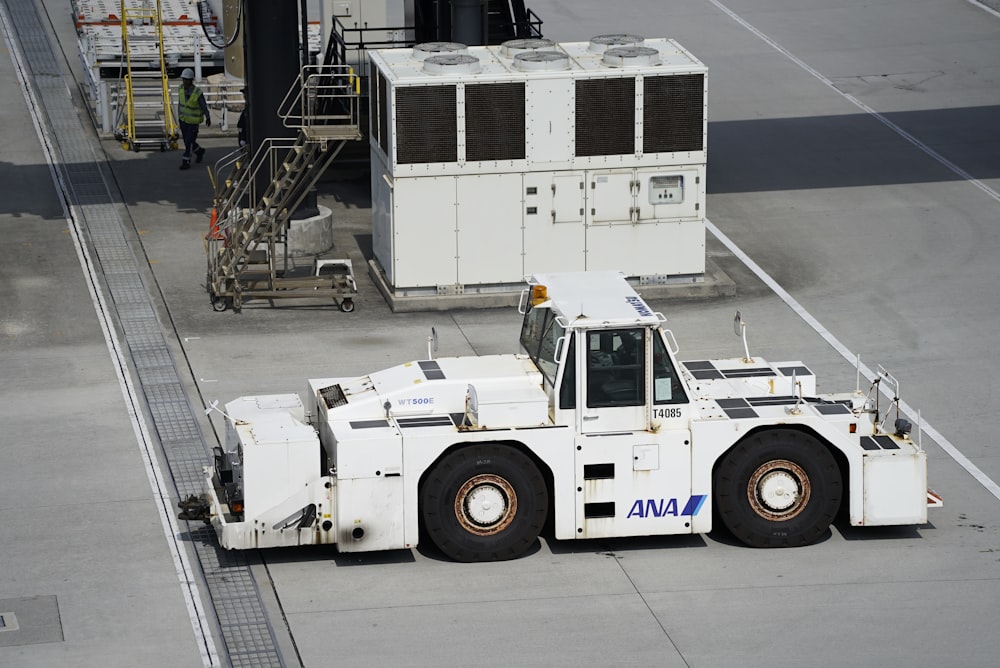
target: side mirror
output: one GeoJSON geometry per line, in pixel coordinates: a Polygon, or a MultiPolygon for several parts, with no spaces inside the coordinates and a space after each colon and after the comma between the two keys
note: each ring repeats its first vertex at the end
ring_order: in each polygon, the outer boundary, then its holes
{"type": "Polygon", "coordinates": [[[436,353],[438,349],[438,336],[434,327],[431,327],[431,335],[427,338],[428,350],[428,360],[434,360],[434,353],[436,353]]]}
{"type": "Polygon", "coordinates": [[[745,356],[743,361],[748,364],[752,362],[752,359],[749,352],[746,334],[746,324],[742,317],[741,312],[737,310],[734,317],[734,333],[743,340],[745,356]]]}

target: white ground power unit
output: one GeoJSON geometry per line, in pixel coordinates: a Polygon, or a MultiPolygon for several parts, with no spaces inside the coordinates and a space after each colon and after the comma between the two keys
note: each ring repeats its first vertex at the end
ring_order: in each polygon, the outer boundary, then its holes
{"type": "Polygon", "coordinates": [[[520,290],[524,277],[538,272],[618,269],[649,284],[699,280],[705,269],[705,189],[707,113],[707,68],[675,41],[607,34],[587,42],[558,44],[542,39],[513,40],[500,46],[474,47],[442,42],[370,51],[370,135],[374,257],[385,282],[399,296],[520,290]]]}
{"type": "Polygon", "coordinates": [[[456,561],[515,559],[529,550],[550,518],[555,539],[709,533],[716,517],[742,542],[755,547],[801,546],[821,538],[842,508],[853,526],[920,525],[940,499],[927,489],[927,457],[898,413],[898,397],[880,408],[878,386],[894,382],[884,370],[869,390],[817,395],[815,375],[800,361],[770,363],[757,357],[677,362],[675,338],[618,271],[535,275],[522,299],[521,354],[414,361],[359,377],[309,379],[305,406],[297,394],[241,397],[225,406],[226,437],[205,477],[205,496],[184,501],[184,517],[210,520],[223,547],[233,549],[334,543],[343,552],[408,549],[425,537],[456,561]]]}

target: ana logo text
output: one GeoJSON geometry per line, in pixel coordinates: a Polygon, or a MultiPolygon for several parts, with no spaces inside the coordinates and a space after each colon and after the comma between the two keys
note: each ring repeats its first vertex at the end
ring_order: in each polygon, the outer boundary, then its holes
{"type": "Polygon", "coordinates": [[[625,299],[635,310],[640,316],[652,316],[653,312],[649,308],[642,299],[636,296],[630,296],[625,299]]]}
{"type": "Polygon", "coordinates": [[[696,516],[705,502],[706,495],[692,495],[684,506],[682,510],[678,513],[678,498],[644,499],[636,499],[632,506],[626,518],[638,517],[643,518],[673,516],[696,516]]]}

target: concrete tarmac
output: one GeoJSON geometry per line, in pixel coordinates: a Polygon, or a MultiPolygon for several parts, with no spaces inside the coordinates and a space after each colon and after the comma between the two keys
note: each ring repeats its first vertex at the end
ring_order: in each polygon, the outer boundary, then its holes
{"type": "MultiPolygon", "coordinates": [[[[329,547],[274,550],[254,554],[252,568],[284,665],[762,666],[766,665],[993,666],[1000,651],[995,601],[1000,597],[1000,500],[989,483],[1000,479],[1000,461],[994,441],[1000,356],[996,355],[1000,159],[995,128],[1000,102],[1000,17],[964,0],[867,2],[634,0],[615,4],[581,0],[534,0],[548,38],[570,42],[613,31],[675,38],[709,66],[709,219],[819,323],[819,332],[717,239],[709,237],[709,256],[737,283],[736,297],[653,302],[668,317],[685,359],[743,354],[730,322],[737,307],[749,323],[750,352],[771,359],[804,360],[818,374],[820,391],[854,389],[856,371],[828,341],[832,337],[871,366],[881,362],[901,380],[903,398],[944,438],[941,444],[925,436],[932,485],[946,500],[922,528],[855,529],[840,521],[818,545],[790,550],[751,550],[724,535],[569,542],[543,536],[534,552],[515,562],[471,565],[449,563],[429,545],[398,552],[341,556],[329,547]],[[977,481],[954,450],[984,474],[977,481]]],[[[17,605],[29,644],[0,629],[0,666],[208,666],[159,515],[158,501],[64,215],[8,56],[0,60],[2,158],[0,354],[0,614],[17,605]]],[[[325,303],[250,302],[241,314],[212,312],[204,286],[203,238],[212,196],[204,166],[180,173],[178,153],[126,153],[112,140],[94,141],[111,189],[120,194],[123,233],[131,242],[193,407],[246,394],[302,391],[308,377],[359,374],[426,355],[427,335],[436,327],[440,356],[513,352],[519,324],[513,309],[393,314],[363,273],[354,314],[325,303]]],[[[321,185],[320,200],[335,212],[337,248],[362,267],[371,253],[367,171],[356,166],[336,168],[321,185]]],[[[54,1],[40,4],[73,73],[76,46],[66,7],[54,1]]],[[[234,147],[232,138],[206,139],[209,163],[234,147]]],[[[210,445],[221,423],[205,416],[200,425],[210,445]]],[[[224,666],[230,648],[216,631],[212,637],[224,666]]],[[[213,602],[197,587],[210,617],[213,602]]]]}

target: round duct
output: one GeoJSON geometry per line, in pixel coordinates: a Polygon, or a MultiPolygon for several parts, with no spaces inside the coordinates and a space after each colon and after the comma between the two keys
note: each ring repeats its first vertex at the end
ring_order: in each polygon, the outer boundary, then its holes
{"type": "Polygon", "coordinates": [[[518,54],[528,52],[553,49],[556,43],[551,40],[543,38],[524,38],[522,39],[514,39],[506,41],[501,44],[501,54],[508,58],[513,58],[518,54]]]}
{"type": "Polygon", "coordinates": [[[513,60],[513,64],[516,69],[527,72],[538,71],[559,71],[569,69],[569,59],[567,55],[561,52],[541,50],[520,53],[514,56],[513,60]]]}
{"type": "Polygon", "coordinates": [[[432,55],[423,60],[422,71],[429,74],[438,75],[461,75],[478,73],[481,68],[479,58],[466,54],[454,54],[432,55]]]}
{"type": "Polygon", "coordinates": [[[619,47],[640,46],[644,41],[644,37],[631,34],[608,34],[594,37],[590,40],[588,50],[595,53],[603,53],[610,48],[619,47]]]}
{"type": "Polygon", "coordinates": [[[415,45],[412,49],[412,55],[413,59],[421,61],[425,60],[430,56],[453,53],[466,53],[468,48],[465,44],[454,42],[439,42],[426,42],[415,45]]]}
{"type": "Polygon", "coordinates": [[[611,48],[605,51],[601,61],[606,65],[613,67],[627,67],[654,66],[660,64],[660,55],[658,50],[648,47],[632,46],[630,47],[619,47],[611,48]]]}

